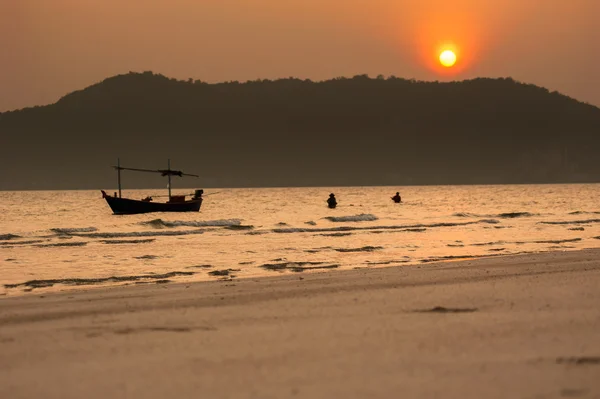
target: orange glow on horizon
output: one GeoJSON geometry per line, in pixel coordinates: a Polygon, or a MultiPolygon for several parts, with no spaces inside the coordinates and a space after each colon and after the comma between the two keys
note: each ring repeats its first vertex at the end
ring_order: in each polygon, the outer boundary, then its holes
{"type": "Polygon", "coordinates": [[[435,75],[445,78],[452,78],[465,73],[473,68],[478,60],[478,50],[484,46],[484,39],[481,28],[479,29],[476,16],[466,14],[457,14],[449,12],[428,15],[414,27],[415,33],[417,56],[418,64],[428,70],[435,75]],[[449,62],[447,66],[440,59],[441,54],[446,51],[453,53],[455,57],[454,62],[449,62]]]}

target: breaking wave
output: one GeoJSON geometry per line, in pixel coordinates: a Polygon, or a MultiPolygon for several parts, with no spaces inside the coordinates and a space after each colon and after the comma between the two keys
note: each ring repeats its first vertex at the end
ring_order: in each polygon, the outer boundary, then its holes
{"type": "Polygon", "coordinates": [[[324,218],[332,222],[352,222],[371,221],[375,221],[379,219],[374,215],[370,214],[358,214],[360,215],[347,216],[333,217],[335,216],[326,217],[324,218]]]}
{"type": "Polygon", "coordinates": [[[160,218],[142,222],[138,224],[144,225],[148,225],[155,228],[172,227],[228,227],[237,226],[241,225],[241,219],[223,219],[219,220],[199,221],[166,221],[160,218]]]}

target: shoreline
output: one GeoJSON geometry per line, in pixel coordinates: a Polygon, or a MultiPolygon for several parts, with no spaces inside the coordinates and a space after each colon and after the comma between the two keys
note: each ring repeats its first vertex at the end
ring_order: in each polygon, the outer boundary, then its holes
{"type": "Polygon", "coordinates": [[[577,250],[484,258],[415,265],[292,274],[224,281],[137,285],[11,296],[0,299],[0,346],[5,361],[0,366],[0,397],[25,398],[42,396],[47,398],[160,397],[307,397],[462,397],[473,398],[536,397],[597,397],[600,393],[600,306],[600,249],[577,250]]]}
{"type": "MultiPolygon", "coordinates": [[[[314,270],[306,269],[301,272],[282,271],[272,270],[273,274],[255,275],[230,278],[229,274],[219,278],[185,281],[170,280],[161,278],[161,274],[157,276],[148,275],[157,281],[145,281],[141,278],[120,285],[86,284],[76,284],[72,285],[57,282],[47,287],[42,285],[38,287],[32,287],[15,292],[18,287],[6,287],[2,284],[0,295],[0,301],[7,299],[40,295],[46,296],[80,294],[89,291],[97,292],[102,291],[137,289],[141,287],[151,287],[157,285],[163,288],[181,285],[211,284],[236,283],[251,280],[276,279],[288,280],[315,274],[327,277],[371,271],[410,268],[438,268],[450,264],[455,264],[459,267],[468,267],[472,262],[481,263],[486,263],[491,260],[527,257],[532,257],[549,254],[574,253],[592,251],[597,251],[600,259],[600,248],[587,248],[581,249],[561,251],[557,250],[514,254],[495,254],[470,256],[442,259],[434,261],[386,265],[359,266],[352,269],[331,269],[327,267],[320,270],[316,267],[314,270]],[[62,285],[59,289],[53,288],[54,285],[62,285]]],[[[50,280],[29,280],[16,285],[25,285],[30,282],[34,281],[43,283],[50,280]]],[[[78,278],[65,278],[56,280],[77,280],[78,278]]],[[[111,277],[104,278],[92,278],[100,280],[110,279],[111,277]]],[[[173,273],[178,274],[183,272],[168,272],[167,274],[173,273]]],[[[210,271],[221,271],[217,269],[210,271]]]]}

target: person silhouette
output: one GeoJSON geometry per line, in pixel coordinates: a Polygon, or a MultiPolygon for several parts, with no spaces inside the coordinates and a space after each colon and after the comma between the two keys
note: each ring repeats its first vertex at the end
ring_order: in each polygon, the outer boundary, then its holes
{"type": "Polygon", "coordinates": [[[399,192],[396,192],[395,196],[391,197],[391,198],[395,203],[399,203],[403,200],[401,200],[401,195],[400,197],[399,192]]]}
{"type": "Polygon", "coordinates": [[[337,202],[334,194],[332,192],[329,196],[329,197],[327,200],[328,207],[332,209],[336,207],[337,206],[337,202]]]}

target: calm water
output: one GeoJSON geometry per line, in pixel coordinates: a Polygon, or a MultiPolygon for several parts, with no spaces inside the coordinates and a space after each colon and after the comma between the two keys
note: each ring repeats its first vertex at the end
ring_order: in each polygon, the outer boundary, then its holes
{"type": "MultiPolygon", "coordinates": [[[[160,213],[126,216],[114,216],[98,191],[0,192],[0,295],[17,295],[27,292],[48,292],[86,286],[114,285],[238,278],[331,269],[367,268],[398,265],[408,266],[448,259],[600,247],[600,185],[576,185],[377,187],[245,189],[221,189],[205,190],[207,195],[199,213],[160,213]],[[324,205],[330,191],[335,192],[340,206],[332,211],[324,205]],[[399,189],[405,203],[395,205],[389,198],[399,189]]],[[[124,191],[124,196],[135,198],[162,193],[155,190],[124,191]]]]}

